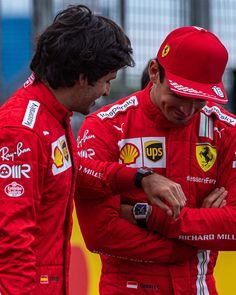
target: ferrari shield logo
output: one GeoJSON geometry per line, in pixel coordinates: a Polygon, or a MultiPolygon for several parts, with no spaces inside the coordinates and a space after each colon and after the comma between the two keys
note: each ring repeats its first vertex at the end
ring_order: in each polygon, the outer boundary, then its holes
{"type": "Polygon", "coordinates": [[[196,156],[198,163],[203,171],[206,172],[211,169],[215,162],[217,157],[216,148],[212,146],[209,144],[198,144],[196,147],[196,156]]]}

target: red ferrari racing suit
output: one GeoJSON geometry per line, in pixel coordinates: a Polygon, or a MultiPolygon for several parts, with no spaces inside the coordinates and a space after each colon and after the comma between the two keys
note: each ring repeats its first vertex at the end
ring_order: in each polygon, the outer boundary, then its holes
{"type": "MultiPolygon", "coordinates": [[[[217,257],[217,250],[236,250],[236,184],[236,136],[235,131],[236,117],[217,105],[210,102],[184,126],[178,127],[167,121],[159,109],[152,104],[149,93],[150,83],[145,90],[138,92],[102,109],[87,117],[80,130],[79,139],[87,132],[91,138],[78,147],[79,155],[96,159],[119,162],[132,167],[150,167],[155,171],[181,184],[187,199],[187,206],[183,210],[180,217],[174,221],[157,208],[153,208],[153,212],[149,218],[148,225],[151,231],[147,231],[137,227],[120,218],[119,213],[120,199],[116,196],[94,200],[92,204],[87,198],[90,192],[78,194],[76,199],[78,216],[82,232],[88,248],[93,251],[109,255],[101,255],[102,263],[102,273],[100,283],[100,294],[161,294],[166,295],[179,294],[217,294],[213,273],[217,257]],[[214,188],[223,186],[228,190],[227,205],[223,208],[201,208],[202,201],[214,188]],[[185,244],[196,246],[198,250],[193,253],[193,248],[187,248],[184,253],[174,247],[182,247],[177,244],[178,240],[185,244]],[[164,236],[172,239],[165,239],[164,236]]],[[[131,204],[140,201],[145,201],[143,194],[137,190],[121,195],[121,202],[131,204]]]]}
{"type": "Polygon", "coordinates": [[[100,163],[85,159],[81,159],[78,172],[77,155],[75,141],[71,131],[70,118],[72,114],[60,103],[56,99],[46,86],[42,83],[32,84],[34,78],[32,74],[27,81],[0,109],[0,221],[0,295],[12,294],[17,295],[63,295],[68,294],[68,278],[70,247],[70,239],[72,223],[72,209],[75,181],[78,173],[77,185],[84,191],[91,186],[101,197],[103,192],[109,193],[127,188],[128,180],[132,188],[135,170],[130,168],[127,173],[125,164],[119,168],[117,163],[100,163]]]}

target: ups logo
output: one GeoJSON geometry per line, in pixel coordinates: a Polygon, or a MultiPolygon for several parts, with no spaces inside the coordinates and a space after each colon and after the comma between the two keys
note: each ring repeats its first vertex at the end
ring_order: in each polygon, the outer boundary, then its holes
{"type": "Polygon", "coordinates": [[[144,143],[145,150],[145,154],[148,159],[154,162],[156,162],[162,159],[164,154],[163,145],[163,143],[158,141],[149,141],[144,143]]]}

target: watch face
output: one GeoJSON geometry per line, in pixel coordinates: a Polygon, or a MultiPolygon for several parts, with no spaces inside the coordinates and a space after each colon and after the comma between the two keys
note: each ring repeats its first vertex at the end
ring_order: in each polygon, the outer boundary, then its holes
{"type": "Polygon", "coordinates": [[[136,219],[145,219],[147,215],[148,209],[148,204],[145,203],[141,204],[143,203],[139,203],[135,205],[134,210],[134,214],[136,219]]]}

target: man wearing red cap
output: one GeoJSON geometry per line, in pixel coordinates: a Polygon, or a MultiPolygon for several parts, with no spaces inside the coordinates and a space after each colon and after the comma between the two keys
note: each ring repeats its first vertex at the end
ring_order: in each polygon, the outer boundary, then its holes
{"type": "MultiPolygon", "coordinates": [[[[149,65],[150,82],[145,89],[131,95],[88,116],[80,130],[79,139],[88,130],[94,137],[79,147],[79,151],[93,149],[95,159],[118,162],[125,164],[130,167],[140,167],[140,174],[145,175],[154,171],[162,177],[166,177],[181,185],[187,199],[186,204],[177,218],[163,212],[160,208],[150,205],[142,192],[138,189],[125,194],[89,202],[89,190],[76,199],[78,217],[85,242],[90,250],[101,254],[102,264],[102,272],[100,284],[100,294],[163,294],[167,295],[178,294],[217,294],[213,273],[218,250],[236,250],[236,185],[236,136],[235,131],[236,117],[217,104],[227,104],[227,96],[222,80],[228,57],[227,50],[216,36],[203,28],[195,27],[182,27],[171,32],[166,38],[158,51],[157,58],[152,60],[149,65]],[[185,244],[187,248],[183,253],[179,247],[185,244]],[[120,210],[120,204],[130,204],[120,210]],[[227,194],[227,205],[225,200],[227,194]],[[126,219],[121,218],[122,214],[126,219]]],[[[140,187],[139,178],[136,187],[140,187]]],[[[141,177],[143,184],[146,179],[141,177]]]]}

